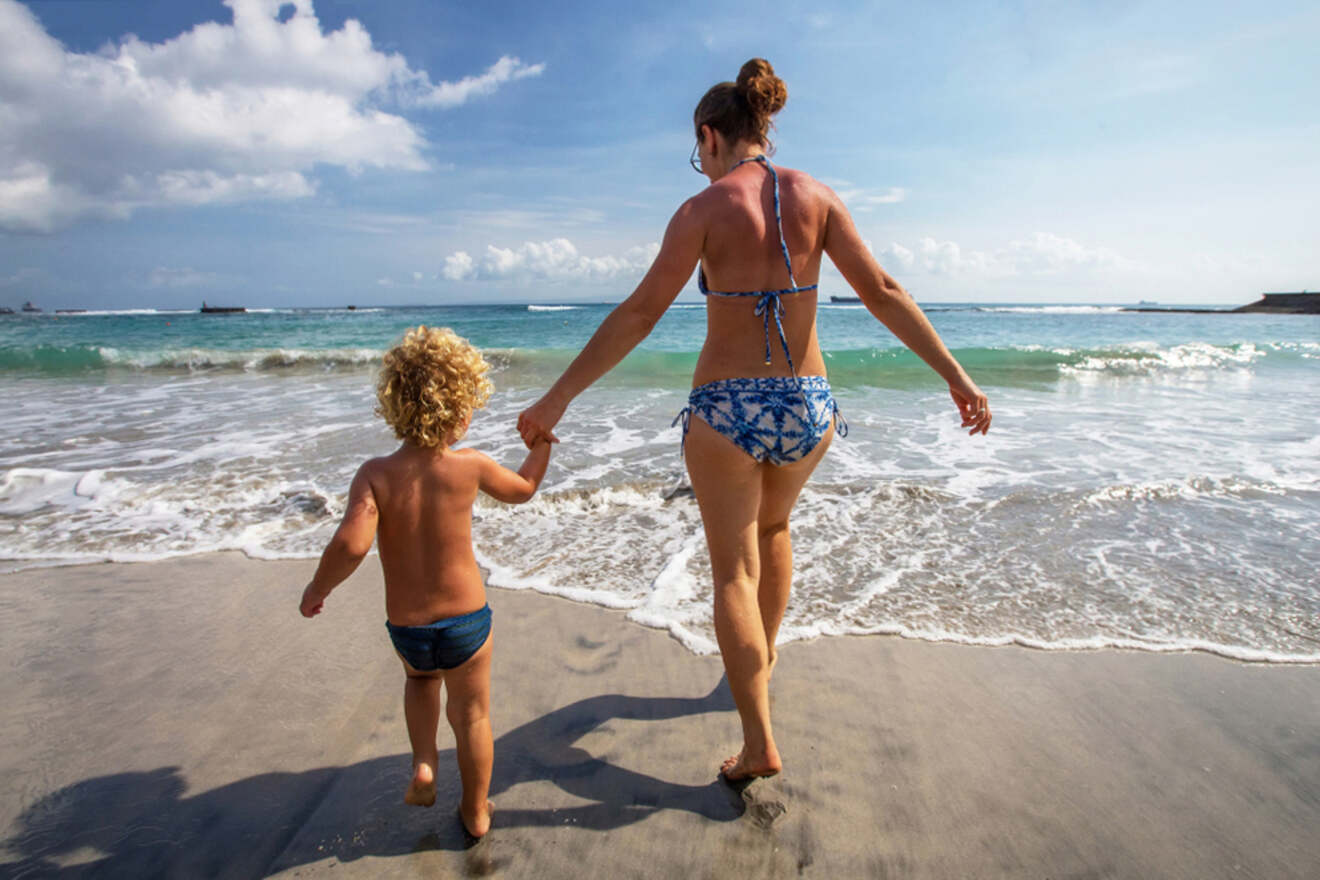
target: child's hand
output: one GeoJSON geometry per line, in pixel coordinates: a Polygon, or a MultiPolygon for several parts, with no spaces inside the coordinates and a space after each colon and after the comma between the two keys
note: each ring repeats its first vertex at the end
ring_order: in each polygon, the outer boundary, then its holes
{"type": "Polygon", "coordinates": [[[313,592],[313,586],[310,582],[305,589],[300,602],[300,612],[305,617],[310,618],[320,613],[323,609],[325,598],[313,592]]]}

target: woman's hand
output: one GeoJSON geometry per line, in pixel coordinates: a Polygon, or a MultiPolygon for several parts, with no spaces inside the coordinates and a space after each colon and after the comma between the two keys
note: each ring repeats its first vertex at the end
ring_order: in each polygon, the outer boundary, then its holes
{"type": "Polygon", "coordinates": [[[517,423],[517,428],[527,448],[531,449],[540,438],[556,444],[559,441],[553,430],[567,407],[554,400],[547,393],[520,414],[517,423]]]}
{"type": "Polygon", "coordinates": [[[951,395],[962,417],[962,427],[972,427],[969,436],[979,433],[986,434],[991,424],[991,416],[986,395],[966,376],[949,384],[951,395]]]}

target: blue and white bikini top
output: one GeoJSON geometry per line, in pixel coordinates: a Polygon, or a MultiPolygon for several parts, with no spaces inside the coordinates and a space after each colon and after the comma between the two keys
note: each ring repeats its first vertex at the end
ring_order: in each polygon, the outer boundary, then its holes
{"type": "Polygon", "coordinates": [[[780,203],[780,192],[778,176],[773,166],[764,155],[756,155],[739,161],[730,170],[752,161],[761,162],[770,173],[773,184],[773,202],[780,247],[789,275],[790,287],[771,291],[724,292],[708,290],[703,267],[699,269],[698,282],[699,290],[703,295],[725,297],[759,297],[753,314],[763,317],[765,336],[765,364],[771,364],[771,347],[770,320],[773,315],[781,345],[792,375],[796,378],[796,373],[781,320],[784,308],[781,296],[817,289],[817,284],[798,286],[793,273],[790,254],[783,233],[780,203]]]}

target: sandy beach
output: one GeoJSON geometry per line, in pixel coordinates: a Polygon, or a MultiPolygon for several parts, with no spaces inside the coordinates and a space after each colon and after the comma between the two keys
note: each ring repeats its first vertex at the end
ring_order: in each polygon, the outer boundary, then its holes
{"type": "Polygon", "coordinates": [[[152,563],[41,569],[0,576],[4,711],[0,729],[1,875],[78,877],[453,876],[841,877],[1306,878],[1320,873],[1320,667],[1245,664],[1203,654],[1040,651],[931,644],[888,637],[835,638],[786,646],[773,685],[775,721],[786,772],[737,792],[715,778],[718,761],[738,747],[737,726],[718,658],[694,656],[664,633],[630,623],[623,614],[528,592],[489,591],[494,614],[495,827],[485,841],[469,847],[453,814],[458,779],[442,735],[440,803],[426,811],[400,801],[409,766],[401,703],[402,675],[384,634],[379,567],[370,558],[313,622],[299,618],[295,604],[312,562],[261,562],[227,553],[152,563]]]}

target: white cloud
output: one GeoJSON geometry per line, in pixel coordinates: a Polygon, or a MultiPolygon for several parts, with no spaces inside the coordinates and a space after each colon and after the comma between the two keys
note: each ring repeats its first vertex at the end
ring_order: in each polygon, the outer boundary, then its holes
{"type": "Polygon", "coordinates": [[[1010,242],[1008,254],[1016,271],[1023,274],[1052,274],[1068,270],[1085,269],[1119,269],[1129,267],[1130,263],[1111,250],[1100,247],[1087,247],[1071,239],[1038,231],[1030,240],[1010,242]]]}
{"type": "Polygon", "coordinates": [[[442,273],[445,278],[452,281],[459,281],[476,277],[476,269],[475,262],[469,254],[463,251],[459,251],[445,257],[445,265],[442,273]]]}
{"type": "Polygon", "coordinates": [[[148,284],[152,287],[162,287],[174,289],[207,286],[211,286],[219,282],[220,277],[214,273],[200,271],[190,268],[173,268],[158,266],[152,270],[148,277],[148,284]]]}
{"type": "Polygon", "coordinates": [[[1221,253],[1210,254],[1199,253],[1190,256],[1190,270],[1182,266],[1176,267],[1178,272],[1185,275],[1190,271],[1203,276],[1217,277],[1230,276],[1246,276],[1250,278],[1258,278],[1266,274],[1270,268],[1269,261],[1257,254],[1242,255],[1221,253]]]}
{"type": "Polygon", "coordinates": [[[868,212],[881,205],[896,204],[905,200],[907,193],[906,189],[899,187],[890,187],[884,190],[861,188],[837,189],[836,193],[839,197],[852,212],[868,212]]]}
{"type": "Polygon", "coordinates": [[[887,265],[896,264],[901,270],[910,270],[915,262],[915,255],[911,250],[896,242],[892,242],[880,255],[882,263],[887,265]]]}
{"type": "Polygon", "coordinates": [[[8,276],[0,277],[0,289],[11,287],[18,287],[34,283],[42,278],[45,274],[42,270],[32,267],[24,267],[8,276]]]}
{"type": "Polygon", "coordinates": [[[1038,232],[1029,239],[1011,241],[1005,246],[994,251],[965,250],[956,242],[923,237],[912,250],[894,241],[880,253],[882,263],[906,272],[917,271],[933,275],[969,275],[985,277],[1036,276],[1104,270],[1132,269],[1132,263],[1111,250],[1099,247],[1088,247],[1071,239],[1049,233],[1038,232]]]}
{"type": "Polygon", "coordinates": [[[446,82],[432,86],[424,73],[419,75],[420,79],[415,88],[406,92],[407,98],[418,106],[447,108],[461,105],[472,97],[492,94],[503,83],[541,74],[545,68],[545,64],[525,65],[517,58],[504,56],[481,75],[465,77],[454,84],[446,82]]]}
{"type": "Polygon", "coordinates": [[[659,250],[659,242],[632,248],[622,254],[591,257],[579,253],[573,243],[564,238],[541,242],[527,242],[515,250],[488,245],[484,254],[478,260],[461,250],[446,257],[442,276],[451,281],[525,279],[588,282],[640,277],[649,267],[659,250]]]}
{"type": "Polygon", "coordinates": [[[197,205],[212,203],[230,203],[259,198],[289,199],[311,195],[315,189],[302,174],[295,172],[282,172],[255,175],[239,173],[227,177],[213,170],[198,170],[168,171],[157,174],[153,183],[142,184],[136,177],[124,177],[124,188],[126,192],[138,191],[144,199],[150,197],[153,185],[166,202],[173,204],[197,205]]]}
{"type": "Polygon", "coordinates": [[[358,171],[367,167],[427,170],[422,134],[404,117],[381,108],[389,106],[450,108],[495,90],[502,84],[541,73],[544,68],[504,56],[480,75],[434,85],[425,71],[413,71],[400,54],[377,51],[363,26],[350,18],[339,31],[324,32],[310,0],[224,0],[233,11],[233,24],[204,23],[162,43],[148,43],[130,35],[96,53],[69,52],[46,32],[32,12],[14,0],[0,0],[0,231],[51,232],[84,217],[123,218],[142,206],[192,205],[306,197],[317,190],[310,173],[320,163],[358,171]],[[280,22],[279,9],[290,6],[295,14],[280,22]]]}

